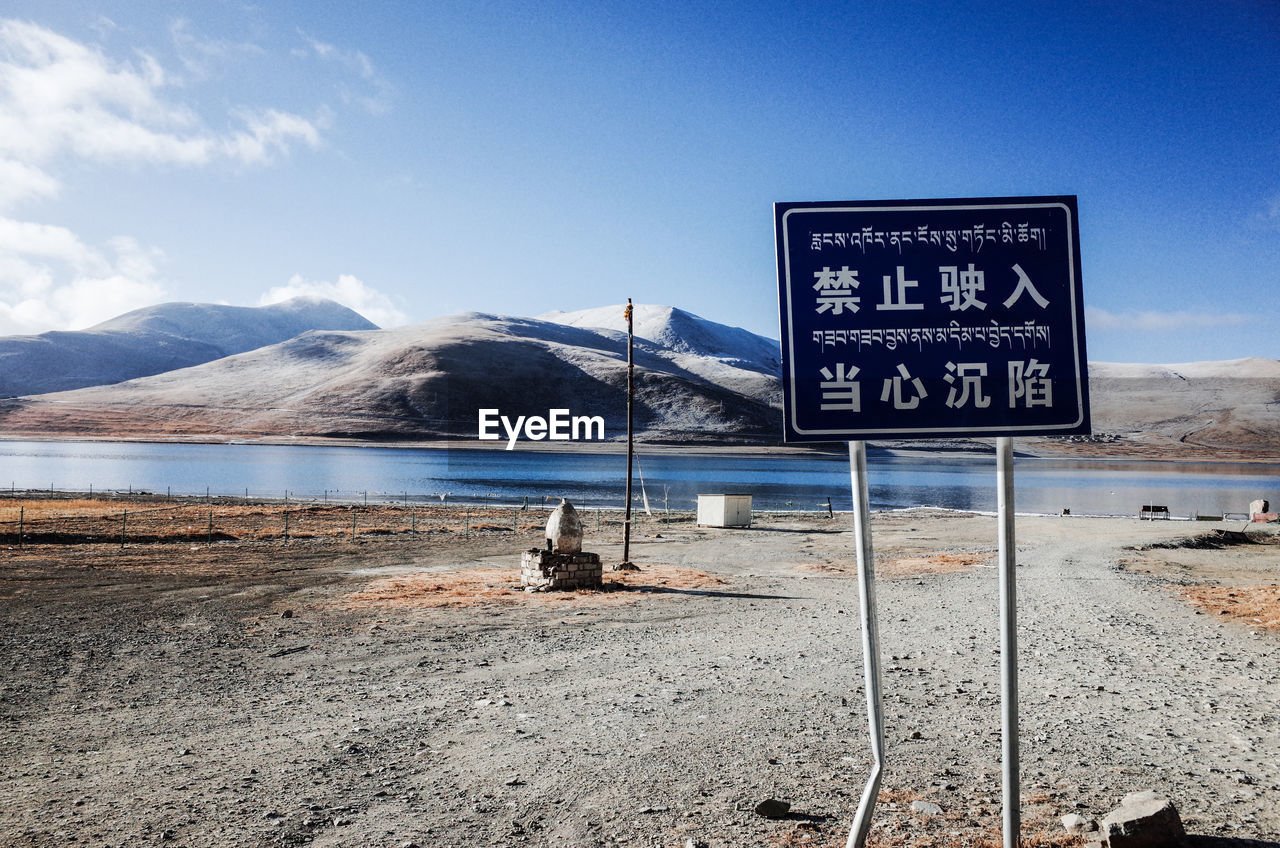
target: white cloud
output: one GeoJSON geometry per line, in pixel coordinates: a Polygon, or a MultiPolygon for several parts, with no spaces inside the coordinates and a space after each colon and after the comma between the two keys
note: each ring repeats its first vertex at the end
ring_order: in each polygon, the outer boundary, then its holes
{"type": "Polygon", "coordinates": [[[1248,315],[1233,313],[1136,311],[1125,313],[1114,313],[1095,307],[1086,307],[1086,323],[1090,330],[1129,330],[1159,332],[1232,326],[1250,323],[1253,319],[1248,315]]]}
{"type": "MultiPolygon", "coordinates": [[[[56,197],[62,188],[59,165],[74,161],[111,164],[129,162],[193,166],[264,164],[288,155],[299,146],[319,147],[328,115],[313,119],[271,107],[230,109],[230,129],[212,131],[194,107],[170,95],[186,82],[143,51],[122,59],[33,23],[0,18],[0,334],[33,333],[51,329],[81,329],[134,308],[164,300],[168,289],[157,277],[158,250],[143,248],[132,238],[118,237],[101,246],[88,245],[67,227],[19,220],[7,215],[27,200],[56,197]]],[[[203,70],[192,57],[209,62],[248,54],[252,46],[198,40],[181,22],[170,31],[188,75],[203,70]]],[[[117,29],[108,19],[99,20],[98,29],[105,34],[117,29]]]]}
{"type": "Polygon", "coordinates": [[[260,46],[251,42],[232,42],[224,40],[204,38],[193,32],[189,21],[184,18],[176,18],[170,22],[169,34],[182,66],[189,76],[196,79],[206,79],[212,75],[214,66],[248,55],[260,55],[265,52],[260,46]]]}
{"type": "Polygon", "coordinates": [[[383,115],[390,111],[394,88],[377,70],[367,55],[358,50],[344,50],[334,45],[320,41],[301,31],[301,36],[310,50],[295,50],[292,54],[302,59],[312,54],[323,61],[335,63],[343,67],[360,81],[361,92],[346,84],[339,85],[338,93],[345,103],[356,105],[373,115],[383,115]]]}
{"type": "Polygon", "coordinates": [[[309,281],[296,274],[284,285],[271,288],[259,298],[259,305],[268,305],[300,296],[313,296],[331,299],[357,312],[378,326],[385,328],[403,325],[408,322],[408,317],[398,308],[388,296],[367,285],[353,275],[339,275],[337,282],[319,281],[309,281]]]}
{"type": "Polygon", "coordinates": [[[98,254],[83,244],[79,238],[67,228],[0,218],[0,255],[23,256],[47,260],[55,260],[67,265],[78,271],[97,272],[105,268],[98,254]]]}
{"type": "Polygon", "coordinates": [[[120,314],[165,299],[166,287],[156,279],[159,251],[143,248],[132,239],[122,236],[109,241],[106,252],[92,248],[66,228],[0,218],[0,334],[29,334],[51,329],[83,329],[120,314]]]}
{"type": "Polygon", "coordinates": [[[0,158],[0,210],[10,208],[27,199],[39,197],[52,197],[57,195],[61,187],[58,180],[40,168],[30,164],[8,159],[0,158]]]}
{"type": "Polygon", "coordinates": [[[63,156],[105,161],[135,160],[201,166],[221,159],[246,165],[264,162],[298,144],[314,147],[320,143],[320,126],[309,118],[277,110],[238,110],[231,112],[244,128],[219,134],[208,129],[190,106],[164,99],[163,95],[177,80],[152,57],[140,52],[133,61],[114,61],[93,48],[32,23],[0,19],[0,156],[34,169],[63,156]]]}
{"type": "Polygon", "coordinates": [[[137,308],[153,305],[165,299],[163,286],[147,280],[135,279],[125,273],[95,278],[78,278],[56,289],[49,301],[57,316],[72,328],[83,329],[137,308]]]}
{"type": "Polygon", "coordinates": [[[240,131],[222,141],[221,146],[228,156],[247,163],[258,163],[270,161],[274,152],[287,153],[292,140],[301,140],[313,148],[320,144],[319,130],[316,123],[291,114],[274,110],[266,110],[258,113],[242,113],[242,117],[248,131],[240,131]]]}

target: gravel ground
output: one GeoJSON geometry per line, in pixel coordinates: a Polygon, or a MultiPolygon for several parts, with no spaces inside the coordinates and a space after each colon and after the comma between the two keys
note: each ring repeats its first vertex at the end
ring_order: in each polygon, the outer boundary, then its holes
{"type": "MultiPolygon", "coordinates": [[[[507,571],[518,582],[518,543],[512,536],[162,545],[80,545],[0,551],[1,845],[370,846],[669,846],[842,845],[870,765],[863,694],[854,545],[848,518],[764,516],[752,530],[714,530],[679,524],[641,534],[631,552],[643,571],[619,592],[475,595],[452,585],[446,607],[427,578],[507,571]],[[767,797],[791,803],[786,819],[765,819],[752,809],[767,797]],[[388,601],[369,598],[396,578],[418,588],[388,601]]],[[[1023,817],[1027,833],[1054,833],[1052,844],[1069,845],[1056,819],[1068,811],[1101,819],[1127,792],[1152,788],[1170,797],[1204,845],[1272,845],[1280,836],[1280,688],[1274,657],[1280,634],[1232,616],[1205,614],[1182,598],[1179,585],[1277,583],[1280,546],[1260,543],[1211,551],[1131,548],[1202,532],[1216,525],[1107,519],[1025,517],[1018,522],[1023,817]]],[[[872,838],[880,845],[983,845],[999,835],[1001,794],[995,519],[918,509],[875,516],[888,762],[872,838]],[[941,814],[912,812],[916,799],[937,803],[941,814]]],[[[621,545],[588,535],[586,547],[616,563],[621,545]]],[[[1276,528],[1250,528],[1274,544],[1276,528]]]]}

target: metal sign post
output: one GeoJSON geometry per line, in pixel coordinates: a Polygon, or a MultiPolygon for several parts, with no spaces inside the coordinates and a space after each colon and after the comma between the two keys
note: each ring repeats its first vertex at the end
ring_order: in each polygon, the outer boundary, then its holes
{"type": "Polygon", "coordinates": [[[874,557],[871,532],[865,442],[853,441],[849,445],[859,586],[865,688],[873,763],[871,774],[861,796],[853,824],[845,848],[861,848],[865,843],[871,824],[871,817],[878,795],[883,765],[883,725],[880,689],[880,668],[875,588],[874,557]]]}
{"type": "Polygon", "coordinates": [[[1001,703],[1003,803],[1003,848],[1018,848],[1020,833],[1020,776],[1019,763],[1017,629],[1016,604],[1016,557],[1013,452],[1010,437],[1001,437],[996,439],[998,488],[997,499],[999,542],[999,590],[1001,661],[1001,703]]]}
{"type": "Polygon", "coordinates": [[[787,203],[775,204],[783,375],[784,440],[788,442],[849,441],[855,511],[866,694],[874,763],[846,847],[861,848],[867,837],[884,763],[874,574],[864,440],[996,437],[999,486],[1001,662],[1005,848],[1017,848],[1020,825],[1018,751],[1015,547],[1011,435],[1086,435],[1090,429],[1077,204],[1075,196],[787,203]]]}

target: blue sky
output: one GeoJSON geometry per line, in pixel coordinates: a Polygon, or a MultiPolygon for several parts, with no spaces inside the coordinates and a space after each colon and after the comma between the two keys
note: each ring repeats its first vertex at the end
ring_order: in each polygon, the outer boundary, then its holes
{"type": "Polygon", "coordinates": [[[1280,355],[1280,4],[1269,2],[1166,3],[680,3],[442,2],[318,3],[8,2],[0,25],[0,334],[80,328],[138,306],[174,299],[256,305],[299,292],[335,296],[386,327],[467,310],[526,315],[622,302],[664,303],[777,338],[772,203],[784,201],[1077,194],[1091,360],[1163,362],[1280,355]]]}

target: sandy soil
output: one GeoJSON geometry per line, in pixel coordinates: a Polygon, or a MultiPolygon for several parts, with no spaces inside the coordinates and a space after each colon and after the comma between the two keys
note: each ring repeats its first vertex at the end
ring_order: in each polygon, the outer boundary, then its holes
{"type": "MultiPolygon", "coordinates": [[[[377,536],[199,542],[44,544],[0,551],[0,722],[0,845],[373,846],[708,846],[841,845],[869,768],[852,532],[846,518],[766,516],[751,530],[698,529],[687,522],[643,525],[631,552],[643,569],[610,592],[528,594],[516,589],[518,551],[538,542],[537,520],[471,532],[404,533],[402,514],[377,536]],[[770,796],[792,804],[786,819],[764,819],[752,809],[770,796]]],[[[1280,838],[1280,685],[1274,659],[1280,636],[1265,600],[1280,567],[1275,527],[1250,527],[1258,543],[1204,550],[1175,543],[1226,525],[1083,518],[1021,518],[1018,523],[1024,822],[1040,845],[1077,845],[1056,823],[1065,812],[1100,818],[1127,792],[1151,787],[1170,796],[1204,845],[1243,846],[1280,838]]],[[[889,760],[872,840],[877,845],[998,845],[1000,785],[995,523],[992,517],[919,510],[875,516],[889,760]],[[910,811],[912,800],[933,800],[943,811],[931,817],[910,811]]],[[[621,555],[617,530],[586,545],[614,563],[621,555]]]]}

